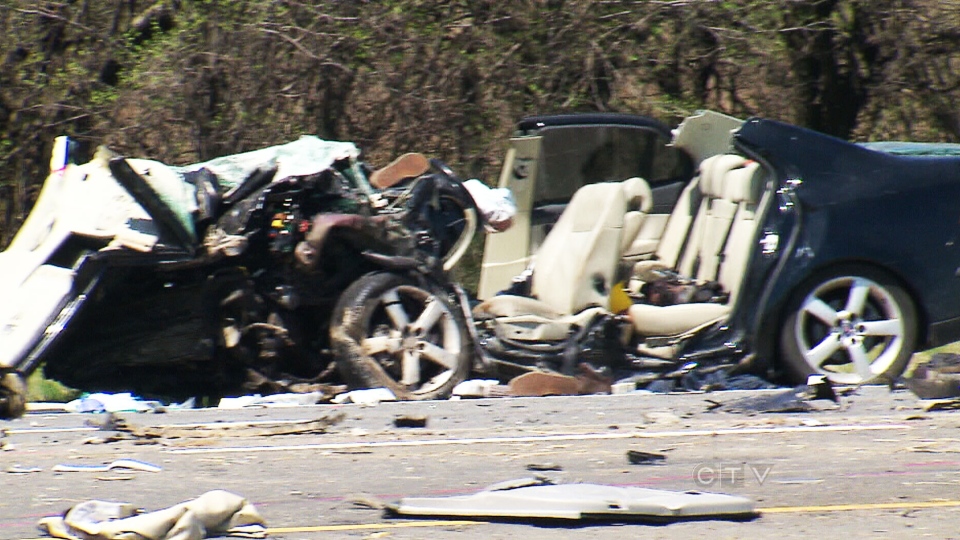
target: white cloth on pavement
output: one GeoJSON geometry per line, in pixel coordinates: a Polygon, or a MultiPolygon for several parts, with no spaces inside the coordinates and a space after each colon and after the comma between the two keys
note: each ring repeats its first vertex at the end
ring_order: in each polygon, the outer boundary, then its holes
{"type": "Polygon", "coordinates": [[[199,540],[209,537],[228,535],[249,538],[266,538],[265,522],[253,505],[241,496],[222,490],[215,490],[205,493],[197,498],[165,509],[142,514],[133,504],[93,500],[80,503],[70,508],[64,516],[48,517],[40,520],[38,527],[51,536],[70,540],[199,540]]]}

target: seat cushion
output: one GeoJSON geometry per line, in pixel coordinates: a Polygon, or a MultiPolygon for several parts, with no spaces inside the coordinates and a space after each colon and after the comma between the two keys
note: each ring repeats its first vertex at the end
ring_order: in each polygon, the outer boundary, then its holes
{"type": "Polygon", "coordinates": [[[568,339],[573,332],[588,325],[596,318],[608,314],[605,309],[597,307],[586,309],[576,314],[550,318],[537,315],[527,314],[497,318],[494,328],[497,337],[518,341],[538,342],[543,341],[562,341],[568,339]]]}
{"type": "Polygon", "coordinates": [[[498,295],[482,302],[473,308],[473,314],[475,318],[496,317],[510,317],[524,315],[534,315],[550,319],[560,318],[562,314],[544,302],[534,298],[510,295],[498,295]]]}
{"type": "Polygon", "coordinates": [[[658,306],[646,304],[636,304],[630,307],[628,313],[636,333],[647,336],[676,336],[699,328],[705,325],[726,317],[730,311],[730,305],[712,303],[692,303],[666,306],[658,306]]]}

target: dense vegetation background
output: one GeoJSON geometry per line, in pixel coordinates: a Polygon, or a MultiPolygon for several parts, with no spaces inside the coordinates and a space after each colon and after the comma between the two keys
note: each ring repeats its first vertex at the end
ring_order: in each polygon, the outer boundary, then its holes
{"type": "Polygon", "coordinates": [[[649,114],[671,124],[701,107],[741,116],[757,115],[781,119],[850,139],[960,140],[960,118],[953,104],[960,102],[960,2],[927,0],[787,0],[780,2],[745,0],[335,0],[323,1],[273,0],[0,0],[0,247],[7,243],[31,206],[46,172],[53,136],[69,134],[91,149],[103,143],[124,154],[183,164],[287,141],[306,133],[358,143],[373,166],[381,166],[401,152],[416,150],[444,159],[464,176],[494,180],[512,125],[524,115],[563,111],[613,111],[649,114]]]}

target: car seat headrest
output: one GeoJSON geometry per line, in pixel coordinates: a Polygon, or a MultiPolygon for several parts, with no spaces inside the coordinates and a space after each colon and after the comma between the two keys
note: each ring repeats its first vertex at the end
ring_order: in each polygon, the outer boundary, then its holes
{"type": "Polygon", "coordinates": [[[628,210],[635,210],[643,212],[649,212],[653,206],[653,196],[652,191],[649,185],[644,179],[637,177],[633,177],[622,182],[622,188],[627,204],[628,210]]]}
{"type": "Polygon", "coordinates": [[[751,161],[743,167],[730,171],[726,176],[724,184],[724,198],[736,203],[742,202],[752,204],[759,202],[763,185],[763,176],[759,163],[751,161]]]}

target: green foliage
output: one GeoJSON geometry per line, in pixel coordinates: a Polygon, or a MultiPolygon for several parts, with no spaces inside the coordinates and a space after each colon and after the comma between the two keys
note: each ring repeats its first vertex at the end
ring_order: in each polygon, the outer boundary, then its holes
{"type": "Polygon", "coordinates": [[[120,152],[175,163],[187,163],[282,142],[303,133],[357,142],[373,166],[385,164],[402,151],[419,151],[442,158],[467,176],[495,179],[506,139],[518,119],[529,114],[570,111],[617,111],[647,114],[672,122],[697,109],[708,108],[739,116],[760,115],[795,122],[847,137],[957,140],[960,130],[953,107],[960,92],[956,28],[960,22],[960,6],[926,0],[799,0],[787,3],[735,0],[696,2],[519,0],[507,3],[488,0],[344,2],[256,1],[61,2],[38,9],[31,0],[12,0],[0,6],[0,100],[0,183],[13,187],[0,193],[0,238],[3,246],[31,207],[30,195],[44,176],[51,139],[66,132],[91,148],[106,143],[120,152]],[[118,68],[113,78],[103,74],[110,61],[118,68]]]}
{"type": "Polygon", "coordinates": [[[27,402],[52,402],[63,403],[71,401],[78,398],[82,392],[69,388],[61,384],[56,381],[44,378],[42,374],[42,369],[38,369],[27,378],[27,402]]]}

